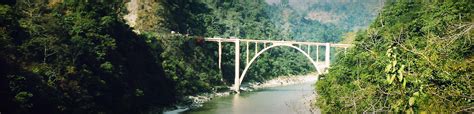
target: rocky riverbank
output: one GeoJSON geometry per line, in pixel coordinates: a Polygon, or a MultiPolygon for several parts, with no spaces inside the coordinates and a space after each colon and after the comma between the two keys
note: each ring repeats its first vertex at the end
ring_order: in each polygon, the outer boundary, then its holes
{"type": "Polygon", "coordinates": [[[307,74],[309,75],[297,76],[281,76],[274,79],[269,80],[262,83],[258,82],[246,84],[244,84],[244,86],[240,88],[245,91],[244,88],[248,88],[251,90],[259,89],[262,88],[266,88],[271,87],[288,85],[309,82],[317,80],[316,74],[307,74]],[[247,85],[249,86],[246,86],[247,85]]]}
{"type": "MultiPolygon", "coordinates": [[[[282,76],[263,82],[256,82],[244,84],[242,84],[241,88],[240,88],[242,92],[245,92],[257,90],[263,88],[273,87],[278,86],[282,86],[302,83],[314,81],[317,79],[316,74],[307,74],[309,75],[295,76],[282,76]]],[[[179,103],[175,108],[165,112],[166,113],[181,112],[186,110],[189,109],[197,108],[203,106],[203,102],[204,103],[211,100],[216,97],[218,97],[227,96],[231,94],[235,94],[234,92],[229,89],[225,91],[208,93],[204,93],[197,95],[191,96],[187,96],[183,98],[182,102],[179,103]]]]}

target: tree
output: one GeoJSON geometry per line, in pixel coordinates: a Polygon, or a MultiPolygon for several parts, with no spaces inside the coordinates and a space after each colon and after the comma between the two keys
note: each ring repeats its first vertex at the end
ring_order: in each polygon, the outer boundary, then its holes
{"type": "Polygon", "coordinates": [[[316,104],[326,111],[385,111],[389,110],[410,112],[417,111],[441,111],[459,112],[472,110],[472,103],[469,99],[472,95],[472,81],[468,81],[472,78],[473,69],[471,60],[473,46],[471,42],[465,42],[472,40],[472,21],[473,5],[469,2],[453,2],[449,1],[437,2],[409,2],[390,2],[367,30],[358,33],[355,40],[355,47],[347,52],[347,56],[341,56],[336,63],[331,66],[330,73],[325,75],[325,79],[317,82],[317,91],[319,96],[316,104]]]}

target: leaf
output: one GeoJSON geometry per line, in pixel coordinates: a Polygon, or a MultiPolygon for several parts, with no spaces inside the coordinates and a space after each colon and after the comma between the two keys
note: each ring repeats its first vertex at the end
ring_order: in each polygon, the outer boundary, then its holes
{"type": "Polygon", "coordinates": [[[392,67],[391,63],[390,65],[389,63],[385,68],[384,72],[388,73],[390,71],[392,67]]]}
{"type": "Polygon", "coordinates": [[[397,75],[399,83],[400,82],[404,81],[403,80],[403,74],[399,74],[400,75],[397,75]]]}
{"type": "Polygon", "coordinates": [[[395,78],[397,76],[395,75],[391,75],[391,77],[389,81],[389,84],[391,84],[395,78]]]}
{"type": "Polygon", "coordinates": [[[135,88],[135,96],[143,96],[144,94],[143,90],[137,88],[136,90],[135,88]]]}
{"type": "Polygon", "coordinates": [[[397,61],[395,60],[393,61],[392,62],[392,68],[391,72],[394,72],[398,69],[395,68],[397,63],[397,61]]]}
{"type": "Polygon", "coordinates": [[[389,48],[386,53],[386,56],[389,57],[391,56],[392,50],[393,49],[389,48]]]}
{"type": "Polygon", "coordinates": [[[22,103],[24,103],[28,101],[32,96],[33,98],[33,94],[29,92],[23,91],[21,93],[20,91],[17,95],[16,93],[15,100],[16,101],[22,103]]]}
{"type": "Polygon", "coordinates": [[[406,80],[407,79],[403,80],[402,87],[403,88],[407,87],[406,86],[406,80]]]}
{"type": "MultiPolygon", "coordinates": [[[[403,80],[403,76],[405,65],[401,65],[400,69],[398,69],[398,78],[400,82],[403,80]]],[[[405,81],[404,83],[406,83],[405,81]]]]}
{"type": "Polygon", "coordinates": [[[414,97],[410,97],[409,100],[409,105],[412,106],[413,106],[415,102],[415,98],[414,97]]]}
{"type": "Polygon", "coordinates": [[[406,113],[414,113],[413,108],[410,107],[409,109],[404,112],[406,113]]]}
{"type": "Polygon", "coordinates": [[[391,80],[390,75],[386,75],[386,79],[389,84],[391,84],[390,78],[391,80]]]}
{"type": "Polygon", "coordinates": [[[103,16],[105,17],[101,17],[100,21],[100,25],[105,26],[109,26],[114,20],[113,21],[114,18],[110,16],[103,16]]]}
{"type": "Polygon", "coordinates": [[[421,86],[419,91],[423,93],[423,86],[421,86]]]}
{"type": "Polygon", "coordinates": [[[404,72],[405,65],[401,65],[401,66],[398,70],[399,75],[400,74],[404,72]]]}
{"type": "Polygon", "coordinates": [[[412,95],[416,96],[419,96],[419,92],[416,92],[412,95]]]}

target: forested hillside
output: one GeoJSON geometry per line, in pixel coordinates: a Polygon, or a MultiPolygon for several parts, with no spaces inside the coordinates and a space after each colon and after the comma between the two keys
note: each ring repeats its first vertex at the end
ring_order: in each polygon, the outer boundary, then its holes
{"type": "Polygon", "coordinates": [[[357,33],[353,48],[348,51],[347,55],[339,57],[338,61],[331,66],[330,72],[317,82],[317,88],[318,97],[315,104],[325,111],[355,111],[359,112],[372,111],[415,111],[446,112],[473,111],[473,95],[474,56],[473,35],[474,3],[469,1],[416,2],[412,1],[400,2],[388,2],[381,13],[368,29],[357,33]]]}
{"type": "Polygon", "coordinates": [[[268,0],[272,5],[268,8],[268,12],[272,12],[270,17],[272,22],[276,25],[277,30],[282,32],[279,36],[286,40],[310,41],[325,42],[339,42],[341,37],[344,33],[354,31],[366,27],[374,18],[385,2],[382,0],[370,0],[362,2],[358,1],[338,0],[291,0],[293,1],[285,0],[268,0]]]}
{"type": "Polygon", "coordinates": [[[166,106],[174,102],[176,93],[173,85],[169,79],[165,77],[163,67],[157,63],[158,59],[153,56],[152,50],[143,39],[136,34],[125,24],[121,20],[117,13],[122,5],[122,2],[95,2],[67,1],[62,3],[46,2],[17,1],[7,4],[2,4],[0,8],[1,24],[0,77],[1,83],[1,113],[77,113],[110,112],[131,113],[154,107],[166,106]]]}
{"type": "MultiPolygon", "coordinates": [[[[225,38],[232,37],[256,39],[281,40],[315,41],[324,42],[339,42],[341,37],[345,33],[361,27],[367,26],[368,21],[372,20],[375,16],[383,1],[373,1],[365,3],[351,2],[340,0],[332,1],[311,2],[306,9],[297,9],[297,5],[291,3],[287,0],[283,0],[278,3],[271,3],[263,1],[220,1],[206,0],[186,2],[184,1],[147,1],[133,0],[126,4],[129,6],[129,13],[126,18],[134,17],[134,19],[127,19],[129,23],[134,23],[134,29],[146,34],[148,32],[166,34],[173,31],[179,34],[209,37],[221,37],[225,38]],[[339,16],[338,20],[318,19],[310,19],[311,12],[329,12],[339,16]],[[330,21],[333,23],[325,23],[322,21],[330,21]]],[[[256,81],[260,81],[282,75],[289,75],[302,74],[314,71],[304,56],[295,50],[283,48],[270,51],[259,58],[249,71],[248,76],[245,80],[256,81]]],[[[234,52],[234,45],[224,43],[224,53],[222,73],[226,82],[232,82],[234,74],[233,64],[234,52]]],[[[250,50],[254,50],[253,44],[250,44],[250,50]]],[[[315,50],[312,50],[313,56],[317,56],[315,50]]],[[[214,47],[207,50],[218,50],[214,47]]],[[[257,48],[263,49],[263,44],[257,48]]],[[[245,54],[245,49],[240,51],[245,54]]],[[[217,44],[206,44],[215,46],[217,44]]],[[[246,58],[243,54],[241,58],[246,58]]],[[[250,56],[254,56],[252,52],[250,56]]],[[[324,54],[320,54],[321,58],[324,54]]],[[[245,61],[241,61],[243,65],[245,61]]]]}
{"type": "MultiPolygon", "coordinates": [[[[351,2],[320,2],[323,6],[332,5],[332,7],[321,8],[317,3],[311,3],[307,10],[295,9],[288,0],[283,0],[279,3],[269,3],[265,1],[243,0],[225,1],[203,0],[190,1],[168,0],[141,0],[119,1],[107,0],[103,1],[87,0],[10,0],[12,1],[0,1],[0,112],[5,113],[137,113],[158,110],[175,103],[183,96],[215,91],[219,88],[230,86],[234,79],[233,44],[224,44],[223,67],[221,71],[217,65],[217,44],[203,42],[203,37],[230,37],[277,40],[297,40],[329,42],[339,42],[344,32],[351,31],[365,25],[353,20],[366,20],[376,15],[376,6],[381,2],[372,2],[365,4],[355,4],[351,2]],[[339,17],[317,17],[328,13],[341,15],[339,17]]],[[[278,48],[270,51],[259,58],[249,71],[244,82],[268,80],[277,76],[302,74],[314,71],[304,56],[291,49],[278,48]]]]}

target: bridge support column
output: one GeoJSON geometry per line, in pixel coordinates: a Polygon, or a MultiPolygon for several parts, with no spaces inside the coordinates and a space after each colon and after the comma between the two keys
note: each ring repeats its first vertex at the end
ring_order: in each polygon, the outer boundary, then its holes
{"type": "Polygon", "coordinates": [[[257,55],[258,51],[258,42],[255,42],[255,52],[254,56],[257,55]]]}
{"type": "Polygon", "coordinates": [[[325,46],[326,46],[325,55],[325,63],[328,68],[330,64],[330,43],[326,43],[325,46]]]}
{"type": "Polygon", "coordinates": [[[311,46],[310,45],[306,46],[308,47],[307,50],[307,54],[310,55],[310,50],[311,46]]]}
{"type": "Polygon", "coordinates": [[[240,42],[237,38],[235,41],[235,57],[234,61],[235,65],[235,71],[234,75],[235,73],[234,85],[233,89],[238,93],[239,93],[240,87],[240,80],[239,75],[240,77],[240,70],[239,72],[240,66],[240,42]]]}
{"type": "Polygon", "coordinates": [[[219,69],[221,69],[221,61],[222,47],[222,42],[220,41],[218,41],[218,63],[219,67],[218,65],[219,69]]]}
{"type": "Polygon", "coordinates": [[[316,45],[316,51],[317,49],[316,54],[316,62],[319,62],[319,45],[316,45]]]}
{"type": "Polygon", "coordinates": [[[247,41],[246,44],[246,64],[248,64],[249,60],[249,41],[247,41]]]}

